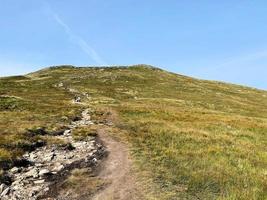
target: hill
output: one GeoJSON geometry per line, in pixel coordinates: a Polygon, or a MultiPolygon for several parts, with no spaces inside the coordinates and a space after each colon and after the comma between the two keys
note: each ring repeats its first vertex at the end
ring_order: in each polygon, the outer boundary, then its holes
{"type": "Polygon", "coordinates": [[[48,136],[44,137],[28,135],[26,130],[35,130],[43,126],[49,131],[56,131],[72,121],[75,117],[79,116],[82,110],[88,107],[92,108],[92,117],[102,120],[103,116],[108,116],[112,126],[113,131],[119,139],[128,143],[131,148],[131,154],[134,159],[139,178],[148,199],[267,199],[267,92],[243,86],[219,82],[200,80],[172,73],[146,65],[138,65],[127,67],[84,67],[62,66],[47,68],[24,76],[6,77],[0,79],[0,162],[3,166],[7,163],[11,163],[32,148],[32,144],[41,139],[50,144],[59,142],[48,136]],[[71,104],[72,100],[77,97],[81,98],[81,104],[71,104]]]}

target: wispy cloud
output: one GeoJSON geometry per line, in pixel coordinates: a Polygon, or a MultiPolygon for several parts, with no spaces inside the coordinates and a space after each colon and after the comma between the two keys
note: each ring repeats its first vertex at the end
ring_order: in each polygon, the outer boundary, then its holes
{"type": "Polygon", "coordinates": [[[64,31],[69,37],[71,41],[75,44],[80,47],[80,49],[92,59],[96,64],[101,65],[107,65],[107,64],[95,50],[95,49],[88,44],[86,40],[85,40],[81,37],[75,34],[72,30],[70,26],[66,23],[64,21],[55,11],[53,11],[47,2],[45,2],[46,6],[48,9],[49,13],[53,18],[55,21],[64,31]]]}

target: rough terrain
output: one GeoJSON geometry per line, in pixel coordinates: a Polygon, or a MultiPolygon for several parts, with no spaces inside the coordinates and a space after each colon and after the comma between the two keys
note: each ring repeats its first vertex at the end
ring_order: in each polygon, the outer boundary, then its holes
{"type": "MultiPolygon", "coordinates": [[[[109,155],[103,162],[97,162],[103,169],[87,173],[79,161],[65,168],[62,173],[49,175],[45,178],[37,178],[38,186],[51,181],[47,197],[76,200],[101,199],[133,199],[139,192],[135,184],[141,185],[146,198],[141,197],[138,199],[158,199],[162,200],[179,199],[211,199],[227,200],[231,199],[250,200],[267,200],[266,151],[267,137],[267,92],[253,88],[220,82],[202,80],[172,73],[148,65],[138,65],[134,66],[102,67],[85,67],[63,66],[50,67],[27,75],[0,78],[0,182],[5,184],[1,189],[3,193],[12,193],[11,177],[37,166],[29,164],[25,167],[25,162],[17,163],[19,157],[32,158],[38,163],[45,157],[52,158],[47,155],[40,158],[38,151],[44,149],[45,154],[52,153],[46,149],[54,146],[56,154],[52,161],[60,157],[61,153],[70,154],[76,150],[67,142],[62,146],[58,139],[68,140],[61,135],[72,122],[81,120],[81,112],[88,108],[94,124],[79,128],[72,129],[71,133],[76,142],[85,139],[90,149],[92,144],[89,136],[93,136],[99,130],[99,137],[108,148],[109,155]],[[133,159],[135,171],[138,175],[136,180],[130,166],[133,159]],[[113,124],[105,120],[105,116],[114,118],[113,124]],[[37,129],[42,126],[49,134],[43,135],[42,129],[37,129]],[[130,157],[126,145],[119,141],[123,141],[130,146],[130,157]],[[37,146],[36,155],[29,155],[37,146]],[[6,177],[4,172],[8,170],[11,176],[6,177]],[[14,163],[17,167],[11,170],[14,163]],[[75,170],[64,170],[70,168],[75,170]]],[[[54,169],[42,165],[39,169],[38,176],[54,169]]],[[[53,163],[53,167],[62,168],[53,163]]],[[[30,182],[32,178],[27,178],[30,182]]]]}
{"type": "Polygon", "coordinates": [[[54,146],[46,146],[39,148],[35,151],[24,154],[23,161],[26,166],[15,166],[7,172],[7,176],[10,177],[12,182],[10,186],[3,183],[0,185],[1,199],[6,200],[32,200],[37,199],[49,192],[51,186],[56,182],[64,180],[67,176],[69,171],[76,168],[87,167],[92,167],[97,165],[98,161],[104,154],[105,150],[100,143],[97,143],[94,137],[89,137],[84,141],[75,141],[72,136],[72,130],[78,127],[92,125],[93,123],[90,119],[89,111],[84,109],[81,120],[75,121],[70,124],[66,130],[59,133],[54,137],[67,141],[67,145],[61,148],[54,146]]]}

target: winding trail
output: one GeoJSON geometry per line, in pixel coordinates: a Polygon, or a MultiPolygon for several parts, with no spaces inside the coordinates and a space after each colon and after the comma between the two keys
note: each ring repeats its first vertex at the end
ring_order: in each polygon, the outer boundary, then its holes
{"type": "Polygon", "coordinates": [[[99,167],[98,177],[108,182],[108,186],[93,196],[92,200],[138,200],[142,199],[137,189],[135,178],[132,172],[132,162],[129,156],[129,151],[127,145],[121,142],[120,142],[113,138],[105,132],[105,129],[101,129],[99,132],[99,136],[103,143],[106,147],[109,153],[107,157],[102,162],[99,167]]]}
{"type": "MultiPolygon", "coordinates": [[[[102,160],[96,170],[97,177],[103,180],[107,185],[105,188],[99,191],[94,195],[92,196],[91,200],[140,200],[144,199],[141,194],[137,189],[136,178],[132,170],[132,161],[129,156],[129,150],[126,144],[123,143],[110,136],[104,126],[98,130],[98,136],[102,143],[105,147],[108,152],[108,156],[102,160]]],[[[72,88],[64,88],[69,90],[72,93],[77,93],[85,98],[85,99],[90,100],[90,99],[87,93],[82,93],[79,91],[72,88]]],[[[79,101],[74,100],[73,103],[80,104],[89,105],[86,103],[82,103],[79,101]]],[[[63,84],[59,83],[60,87],[63,87],[63,84]]],[[[91,118],[87,119],[91,121],[91,118]]]]}

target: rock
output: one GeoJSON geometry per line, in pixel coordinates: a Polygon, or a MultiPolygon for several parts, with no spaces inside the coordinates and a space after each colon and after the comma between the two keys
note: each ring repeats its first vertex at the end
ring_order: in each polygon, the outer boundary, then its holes
{"type": "Polygon", "coordinates": [[[76,96],[74,100],[76,103],[80,103],[81,101],[81,97],[77,96],[77,98],[76,96]]]}
{"type": "Polygon", "coordinates": [[[0,194],[7,188],[7,184],[6,186],[3,182],[0,186],[0,194]]]}
{"type": "Polygon", "coordinates": [[[31,160],[33,160],[37,158],[38,157],[34,152],[32,153],[31,153],[29,157],[30,157],[31,160]]]}
{"type": "Polygon", "coordinates": [[[97,158],[94,158],[91,160],[95,163],[97,163],[98,159],[97,161],[97,158]]]}
{"type": "Polygon", "coordinates": [[[46,181],[43,179],[39,180],[34,181],[34,184],[42,184],[46,181]]]}
{"type": "Polygon", "coordinates": [[[76,91],[75,89],[69,88],[69,91],[73,93],[77,92],[76,91]]]}
{"type": "Polygon", "coordinates": [[[52,171],[57,172],[59,172],[64,169],[64,165],[60,164],[59,165],[54,167],[52,171]]]}
{"type": "Polygon", "coordinates": [[[21,171],[18,167],[14,167],[9,171],[13,174],[15,174],[21,171]]]}
{"type": "Polygon", "coordinates": [[[41,169],[39,172],[39,176],[41,176],[41,177],[49,175],[51,172],[47,169],[41,169]]]}
{"type": "Polygon", "coordinates": [[[18,190],[23,186],[21,185],[16,185],[11,189],[14,191],[18,190]]]}
{"type": "Polygon", "coordinates": [[[36,196],[35,195],[39,192],[35,190],[33,192],[32,190],[29,194],[30,197],[36,196]]]}
{"type": "Polygon", "coordinates": [[[71,154],[66,157],[69,159],[73,159],[75,157],[73,156],[75,155],[71,154]]]}
{"type": "Polygon", "coordinates": [[[54,152],[51,153],[45,156],[44,161],[45,161],[49,162],[53,160],[56,155],[54,152]]]}
{"type": "Polygon", "coordinates": [[[1,194],[0,196],[3,197],[9,194],[10,190],[10,188],[8,186],[1,194]]]}
{"type": "Polygon", "coordinates": [[[90,158],[92,155],[93,157],[93,154],[95,153],[91,152],[88,154],[88,158],[90,158]]]}
{"type": "Polygon", "coordinates": [[[69,130],[65,130],[63,134],[65,136],[69,136],[71,132],[71,130],[67,129],[69,130]]]}
{"type": "Polygon", "coordinates": [[[12,182],[12,186],[14,186],[20,184],[23,179],[24,178],[18,178],[16,181],[12,182]]]}
{"type": "Polygon", "coordinates": [[[36,178],[38,177],[38,169],[34,168],[32,169],[25,174],[26,179],[27,178],[31,177],[36,178]]]}
{"type": "MultiPolygon", "coordinates": [[[[56,178],[66,171],[68,165],[72,165],[76,166],[76,161],[79,166],[88,166],[92,164],[97,164],[99,160],[96,153],[100,148],[93,137],[89,137],[83,141],[75,141],[71,134],[73,129],[82,126],[86,126],[92,124],[89,108],[79,116],[74,118],[70,125],[66,126],[62,125],[59,132],[55,131],[53,132],[47,131],[43,128],[31,130],[27,131],[33,135],[45,135],[47,134],[66,141],[63,145],[55,145],[43,146],[41,139],[39,145],[36,144],[33,148],[28,151],[31,153],[25,153],[23,162],[21,161],[11,169],[6,169],[6,173],[9,177],[11,183],[4,182],[0,178],[0,183],[5,183],[0,186],[0,196],[2,193],[6,195],[0,199],[10,200],[37,199],[41,196],[49,191],[49,185],[51,180],[45,180],[49,178],[56,178]]],[[[77,97],[76,99],[79,101],[82,99],[77,97]]]]}
{"type": "Polygon", "coordinates": [[[36,163],[35,166],[41,168],[39,167],[43,167],[43,164],[41,163],[36,163]]]}
{"type": "Polygon", "coordinates": [[[111,126],[113,126],[113,123],[111,122],[107,122],[106,125],[111,126]]]}

